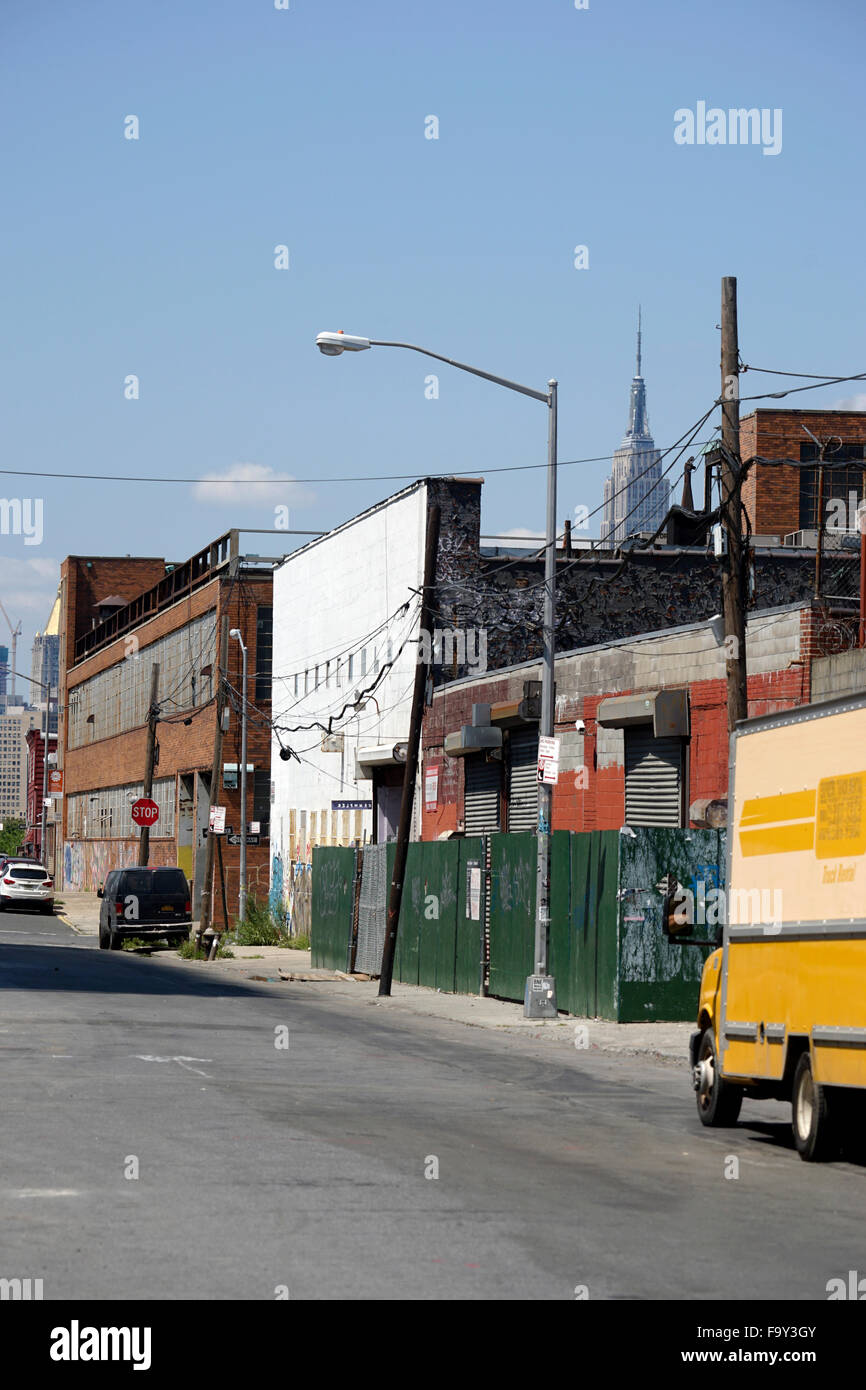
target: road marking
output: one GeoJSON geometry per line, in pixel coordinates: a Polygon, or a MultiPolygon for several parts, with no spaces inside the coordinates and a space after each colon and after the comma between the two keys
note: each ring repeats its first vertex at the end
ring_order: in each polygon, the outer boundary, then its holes
{"type": "Polygon", "coordinates": [[[25,1189],[11,1190],[11,1195],[15,1197],[26,1199],[32,1198],[55,1197],[67,1197],[80,1196],[80,1191],[73,1189],[49,1189],[25,1189]]]}
{"type": "Polygon", "coordinates": [[[160,1056],[135,1054],[138,1060],[161,1063],[170,1062],[175,1062],[185,1069],[193,1072],[209,1079],[213,1079],[209,1074],[202,1071],[198,1068],[187,1064],[195,1062],[211,1063],[212,1059],[206,1059],[184,1056],[160,1056]]]}

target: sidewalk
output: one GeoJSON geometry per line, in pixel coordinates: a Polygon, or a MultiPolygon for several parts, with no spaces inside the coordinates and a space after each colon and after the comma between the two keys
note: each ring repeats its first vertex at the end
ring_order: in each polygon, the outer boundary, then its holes
{"type": "MultiPolygon", "coordinates": [[[[227,941],[234,958],[210,962],[181,959],[174,950],[157,947],[150,956],[141,956],[143,964],[153,959],[168,967],[228,975],[256,984],[278,985],[304,983],[312,993],[343,996],[392,1013],[425,1016],[472,1027],[526,1034],[578,1050],[599,1051],[687,1063],[689,1036],[695,1025],[689,1022],[619,1024],[601,1019],[584,1019],[562,1014],[555,1020],[529,1020],[523,1017],[523,1004],[486,997],[449,994],[423,987],[394,983],[390,997],[378,998],[378,981],[349,976],[342,972],[311,967],[311,952],[272,946],[239,946],[227,941]]],[[[80,935],[97,935],[100,902],[95,893],[68,891],[57,897],[57,914],[80,935]]]]}
{"type": "Polygon", "coordinates": [[[101,903],[95,892],[87,891],[65,890],[55,895],[55,914],[80,935],[98,935],[98,926],[101,903]]]}

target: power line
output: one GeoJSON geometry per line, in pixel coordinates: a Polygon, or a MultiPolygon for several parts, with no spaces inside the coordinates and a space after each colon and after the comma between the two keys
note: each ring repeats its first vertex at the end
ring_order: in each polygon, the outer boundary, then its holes
{"type": "Polygon", "coordinates": [[[755,371],[765,374],[803,378],[809,378],[817,381],[822,384],[832,384],[855,380],[866,380],[866,373],[847,376],[836,376],[832,374],[814,374],[802,372],[795,372],[763,368],[748,364],[741,364],[740,372],[755,371]]]}
{"type": "MultiPolygon", "coordinates": [[[[22,469],[0,469],[0,476],[18,476],[76,481],[88,481],[132,483],[169,484],[188,486],[219,482],[241,487],[270,486],[283,482],[288,486],[303,484],[342,483],[356,483],[386,481],[419,481],[465,477],[477,478],[479,470],[475,468],[464,470],[449,470],[445,472],[424,474],[420,478],[417,472],[396,474],[324,476],[237,480],[222,478],[189,478],[156,476],[71,473],[22,469]]],[[[493,466],[482,470],[485,474],[540,470],[548,467],[547,462],[531,465],[493,466]]],[[[557,467],[562,468],[598,462],[609,462],[614,458],[614,454],[559,461],[557,467]]]]}

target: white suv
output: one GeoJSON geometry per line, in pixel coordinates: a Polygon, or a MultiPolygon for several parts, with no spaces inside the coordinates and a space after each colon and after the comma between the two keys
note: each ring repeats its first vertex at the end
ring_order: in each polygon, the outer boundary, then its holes
{"type": "Polygon", "coordinates": [[[45,913],[53,913],[54,905],[54,889],[53,880],[42,866],[36,863],[19,862],[9,862],[0,878],[0,910],[17,909],[28,903],[45,913]]]}

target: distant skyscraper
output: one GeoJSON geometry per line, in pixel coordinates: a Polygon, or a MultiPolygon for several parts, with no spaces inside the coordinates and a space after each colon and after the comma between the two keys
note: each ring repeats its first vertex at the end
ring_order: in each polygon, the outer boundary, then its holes
{"type": "Polygon", "coordinates": [[[59,673],[59,644],[60,596],[59,591],[44,631],[36,633],[32,647],[31,660],[31,671],[32,683],[29,687],[28,702],[39,705],[45,704],[46,690],[38,688],[51,684],[52,706],[50,725],[50,732],[57,732],[57,708],[59,673]]]}
{"type": "Polygon", "coordinates": [[[604,517],[601,529],[601,540],[610,544],[619,544],[629,536],[642,532],[654,532],[664,517],[669,507],[669,484],[661,475],[660,452],[656,449],[649,427],[646,403],[646,390],[641,368],[641,320],[639,311],[636,370],[631,387],[628,427],[621,446],[614,454],[612,472],[604,485],[604,517]]]}

